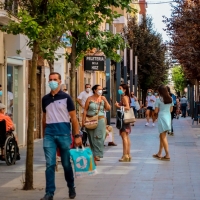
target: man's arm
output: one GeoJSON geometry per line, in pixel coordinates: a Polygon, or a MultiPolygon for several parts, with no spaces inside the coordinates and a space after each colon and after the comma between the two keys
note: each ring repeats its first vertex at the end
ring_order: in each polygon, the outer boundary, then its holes
{"type": "Polygon", "coordinates": [[[77,98],[76,100],[79,105],[83,108],[85,107],[83,106],[82,103],[81,99],[79,99],[77,98]]]}
{"type": "Polygon", "coordinates": [[[43,138],[45,134],[46,122],[46,113],[43,112],[42,121],[42,125],[43,131],[42,135],[43,133],[43,138]]]}
{"type": "MultiPolygon", "coordinates": [[[[76,115],[76,111],[74,110],[75,111],[70,111],[69,114],[71,118],[73,132],[74,137],[76,134],[77,135],[79,135],[79,126],[78,121],[76,115]]],[[[75,138],[75,142],[76,146],[80,146],[82,145],[82,141],[81,137],[76,138],[76,136],[75,138]]]]}

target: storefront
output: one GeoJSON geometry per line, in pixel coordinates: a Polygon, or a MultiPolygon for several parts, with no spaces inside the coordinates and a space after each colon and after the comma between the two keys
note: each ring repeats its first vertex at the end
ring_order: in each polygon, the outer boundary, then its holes
{"type": "Polygon", "coordinates": [[[6,104],[7,110],[7,114],[11,116],[15,125],[16,129],[16,133],[18,137],[19,144],[21,145],[25,145],[26,141],[26,111],[26,100],[25,102],[26,96],[26,89],[25,85],[26,85],[25,73],[26,69],[25,67],[26,61],[18,59],[8,58],[7,57],[7,62],[6,69],[5,74],[6,72],[6,79],[4,83],[7,85],[7,88],[3,87],[5,88],[4,97],[4,103],[6,104]]]}
{"type": "Polygon", "coordinates": [[[4,64],[1,71],[4,76],[3,82],[1,82],[3,90],[3,97],[2,95],[3,102],[6,106],[6,111],[8,115],[10,115],[15,125],[18,138],[19,145],[26,145],[26,140],[27,118],[27,100],[26,102],[28,92],[28,88],[27,69],[28,65],[27,64],[27,60],[31,58],[31,52],[26,45],[28,39],[21,35],[16,35],[4,34],[4,45],[5,53],[4,58],[5,56],[4,64]],[[20,49],[21,50],[19,54],[16,51],[20,49]]]}

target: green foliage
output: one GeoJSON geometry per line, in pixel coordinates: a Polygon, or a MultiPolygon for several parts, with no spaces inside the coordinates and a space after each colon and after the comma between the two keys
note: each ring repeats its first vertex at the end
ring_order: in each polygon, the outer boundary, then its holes
{"type": "Polygon", "coordinates": [[[60,41],[62,36],[68,29],[68,24],[66,23],[66,19],[71,16],[75,12],[80,11],[75,2],[68,0],[59,0],[55,1],[51,0],[47,1],[39,0],[31,1],[19,0],[18,2],[20,6],[20,10],[18,14],[18,21],[11,21],[8,25],[1,27],[1,30],[10,34],[15,34],[13,35],[21,34],[26,35],[29,39],[28,46],[33,50],[33,42],[35,41],[39,44],[38,52],[42,57],[48,60],[53,60],[56,58],[55,51],[60,47],[66,47],[66,44],[60,41]]]}
{"type": "Polygon", "coordinates": [[[166,49],[163,43],[161,35],[156,32],[153,27],[152,19],[144,16],[141,23],[138,25],[136,18],[130,19],[128,23],[128,28],[124,30],[124,32],[129,44],[129,46],[133,48],[134,56],[138,55],[138,79],[139,77],[138,84],[140,85],[141,89],[156,88],[161,84],[165,84],[168,77],[168,66],[165,60],[165,53],[166,49]]]}
{"type": "Polygon", "coordinates": [[[187,81],[185,77],[182,69],[181,66],[177,66],[173,68],[172,69],[172,79],[174,83],[174,87],[177,93],[180,93],[178,92],[183,93],[184,91],[185,86],[186,88],[187,82],[187,81]]]}
{"type": "Polygon", "coordinates": [[[169,45],[171,53],[174,59],[177,59],[181,66],[186,77],[191,80],[196,79],[200,80],[200,58],[199,60],[200,52],[200,36],[199,38],[200,32],[200,0],[185,1],[181,0],[175,0],[176,3],[171,5],[172,7],[172,12],[170,18],[164,17],[164,22],[166,25],[166,31],[170,38],[169,45]]]}
{"type": "MultiPolygon", "coordinates": [[[[91,49],[95,48],[99,51],[102,51],[105,55],[105,56],[110,58],[116,61],[120,61],[120,57],[117,53],[117,49],[122,49],[125,47],[125,43],[123,39],[120,34],[113,35],[110,31],[106,31],[101,29],[102,24],[106,22],[109,23],[113,21],[116,18],[121,16],[117,12],[113,11],[113,6],[122,8],[127,10],[127,12],[134,11],[129,5],[132,0],[109,0],[111,1],[103,0],[86,0],[83,2],[81,1],[77,2],[78,8],[80,9],[79,12],[73,14],[69,20],[68,25],[72,35],[72,40],[76,41],[76,66],[78,66],[81,60],[90,48],[91,49]],[[86,32],[89,33],[88,37],[86,36],[86,32]]],[[[70,56],[68,60],[71,60],[70,56]]]]}

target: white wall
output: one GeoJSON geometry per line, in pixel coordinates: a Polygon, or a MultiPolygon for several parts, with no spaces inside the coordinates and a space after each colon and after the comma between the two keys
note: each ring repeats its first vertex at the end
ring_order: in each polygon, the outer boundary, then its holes
{"type": "MultiPolygon", "coordinates": [[[[55,59],[54,64],[54,71],[60,73],[61,75],[62,80],[62,84],[66,83],[66,71],[65,73],[66,69],[65,71],[66,67],[66,61],[64,56],[62,56],[57,62],[55,59]]],[[[50,91],[50,89],[48,85],[48,80],[50,79],[48,79],[50,71],[49,67],[45,67],[45,75],[46,81],[45,86],[46,84],[46,93],[47,95],[50,91]]],[[[63,55],[65,53],[65,49],[63,48],[59,48],[56,52],[57,55],[63,55]]]]}

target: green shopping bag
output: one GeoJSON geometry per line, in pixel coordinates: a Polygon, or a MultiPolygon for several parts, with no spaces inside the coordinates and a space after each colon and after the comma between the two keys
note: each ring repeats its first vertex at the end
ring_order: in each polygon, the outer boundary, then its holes
{"type": "Polygon", "coordinates": [[[74,164],[75,177],[78,178],[80,178],[95,175],[97,172],[96,167],[94,162],[94,158],[91,149],[87,147],[88,148],[82,147],[82,149],[77,148],[75,149],[70,149],[70,153],[72,160],[74,164]]]}

